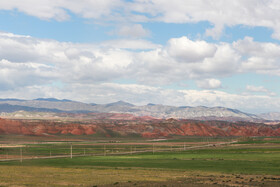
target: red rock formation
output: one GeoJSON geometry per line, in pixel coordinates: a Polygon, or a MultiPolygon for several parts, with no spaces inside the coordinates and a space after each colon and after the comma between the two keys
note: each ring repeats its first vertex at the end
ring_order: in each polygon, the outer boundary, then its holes
{"type": "Polygon", "coordinates": [[[83,129],[77,128],[73,129],[71,132],[71,134],[76,135],[83,135],[84,133],[83,129]]]}
{"type": "Polygon", "coordinates": [[[142,137],[147,138],[157,138],[159,135],[160,134],[148,132],[144,132],[143,134],[142,132],[142,137]]]}
{"type": "Polygon", "coordinates": [[[86,126],[82,127],[86,130],[85,131],[84,133],[87,135],[91,135],[97,133],[93,130],[95,129],[91,126],[86,126]]]}
{"type": "Polygon", "coordinates": [[[28,127],[22,126],[21,129],[21,133],[24,135],[33,135],[34,134],[28,127]]]}
{"type": "Polygon", "coordinates": [[[18,120],[0,119],[0,134],[11,134],[34,135],[57,135],[61,134],[84,135],[91,135],[97,133],[99,133],[109,137],[117,134],[124,136],[131,134],[138,134],[145,138],[169,137],[174,135],[187,136],[280,136],[280,126],[276,125],[270,126],[270,125],[247,123],[233,123],[227,122],[207,121],[203,122],[187,120],[154,120],[156,119],[150,120],[120,120],[120,118],[124,116],[113,115],[114,118],[118,118],[118,120],[109,119],[105,119],[101,120],[99,119],[88,122],[80,123],[60,122],[56,122],[44,120],[39,121],[31,120],[18,120]]]}

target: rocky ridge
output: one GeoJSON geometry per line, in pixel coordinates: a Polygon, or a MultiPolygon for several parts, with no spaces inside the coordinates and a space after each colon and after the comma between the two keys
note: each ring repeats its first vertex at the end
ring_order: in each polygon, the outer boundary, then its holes
{"type": "MultiPolygon", "coordinates": [[[[123,113],[132,114],[136,116],[150,116],[156,118],[162,118],[166,119],[170,118],[183,119],[193,119],[214,120],[237,121],[241,121],[262,122],[267,119],[265,117],[259,116],[252,114],[247,113],[234,109],[227,108],[223,107],[206,107],[202,106],[194,107],[182,106],[180,107],[163,105],[153,104],[149,104],[142,106],[137,106],[123,101],[119,101],[114,103],[106,104],[89,104],[75,101],[67,100],[60,100],[52,98],[42,99],[28,100],[6,99],[0,99],[0,113],[10,113],[19,111],[42,112],[65,113],[123,113]]],[[[273,118],[274,120],[279,118],[273,118]]]]}

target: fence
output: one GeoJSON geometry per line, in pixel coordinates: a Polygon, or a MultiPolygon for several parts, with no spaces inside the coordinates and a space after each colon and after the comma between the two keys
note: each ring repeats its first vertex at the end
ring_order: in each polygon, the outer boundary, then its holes
{"type": "Polygon", "coordinates": [[[74,142],[70,143],[48,143],[16,145],[0,145],[0,161],[18,160],[22,161],[26,159],[61,158],[67,157],[71,158],[79,156],[98,156],[121,155],[137,154],[146,153],[169,152],[182,151],[192,149],[198,149],[208,147],[212,147],[229,144],[234,142],[218,142],[212,143],[208,142],[192,143],[188,142],[166,143],[159,142],[151,143],[80,143],[74,142]]]}

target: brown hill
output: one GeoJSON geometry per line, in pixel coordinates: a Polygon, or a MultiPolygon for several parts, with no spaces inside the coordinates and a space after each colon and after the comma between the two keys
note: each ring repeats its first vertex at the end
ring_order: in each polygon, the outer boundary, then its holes
{"type": "Polygon", "coordinates": [[[80,135],[86,135],[99,134],[107,137],[135,135],[147,138],[169,137],[174,135],[187,136],[280,136],[280,125],[268,126],[263,124],[245,123],[238,123],[215,121],[208,121],[178,120],[171,119],[165,120],[154,119],[148,120],[130,120],[117,120],[123,118],[120,116],[114,116],[115,119],[94,120],[85,122],[64,122],[45,120],[20,120],[0,119],[0,134],[34,135],[40,136],[65,134],[80,135]]]}

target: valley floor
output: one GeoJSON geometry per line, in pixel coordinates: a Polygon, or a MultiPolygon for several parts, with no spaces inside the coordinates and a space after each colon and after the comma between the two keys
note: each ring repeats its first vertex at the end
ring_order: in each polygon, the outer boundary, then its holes
{"type": "MultiPolygon", "coordinates": [[[[20,159],[12,161],[4,160],[0,164],[0,186],[104,186],[195,186],[193,187],[206,186],[280,186],[280,146],[279,138],[267,139],[263,138],[261,139],[242,141],[230,144],[206,147],[198,147],[194,149],[182,149],[182,144],[189,148],[199,139],[194,142],[181,140],[168,141],[157,144],[157,142],[146,145],[145,142],[128,142],[118,142],[115,146],[111,143],[106,144],[106,155],[86,155],[82,156],[82,151],[81,147],[90,149],[91,144],[98,148],[98,143],[82,142],[77,142],[73,144],[75,154],[72,158],[32,159],[25,157],[20,163],[20,159]],[[115,155],[109,153],[117,147],[128,152],[123,155],[115,155]],[[150,151],[139,153],[129,152],[132,148],[132,145],[138,145],[137,149],[143,148],[150,151]],[[159,151],[167,144],[170,149],[170,142],[174,147],[168,151],[159,151]],[[76,155],[79,149],[81,151],[80,156],[76,155]]],[[[21,146],[29,146],[22,154],[31,154],[49,152],[51,145],[53,154],[56,154],[56,149],[61,149],[64,145],[57,146],[57,142],[53,144],[25,144],[21,146]]],[[[18,154],[20,149],[24,149],[24,147],[3,147],[0,150],[2,156],[6,155],[7,149],[10,157],[13,154],[18,154]]],[[[100,143],[100,150],[104,148],[104,143],[100,143]]],[[[67,147],[66,151],[68,154],[69,150],[67,147]]],[[[205,142],[198,143],[205,145],[205,142]]]]}

